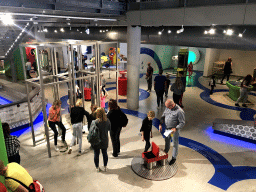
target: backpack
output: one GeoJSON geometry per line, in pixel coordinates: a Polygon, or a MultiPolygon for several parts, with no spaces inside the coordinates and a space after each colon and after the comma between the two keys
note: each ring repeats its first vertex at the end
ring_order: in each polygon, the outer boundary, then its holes
{"type": "Polygon", "coordinates": [[[45,191],[41,183],[37,180],[33,180],[33,183],[30,184],[28,188],[25,184],[18,180],[10,177],[5,177],[5,179],[11,179],[19,183],[24,187],[30,192],[45,192],[45,191]]]}
{"type": "Polygon", "coordinates": [[[120,116],[120,126],[122,127],[126,127],[128,123],[128,119],[125,113],[124,113],[120,110],[121,111],[120,116]]]}
{"type": "Polygon", "coordinates": [[[96,122],[94,119],[91,124],[89,133],[87,137],[89,144],[90,142],[92,146],[99,145],[101,141],[100,136],[100,134],[98,126],[97,127],[96,122]]]}

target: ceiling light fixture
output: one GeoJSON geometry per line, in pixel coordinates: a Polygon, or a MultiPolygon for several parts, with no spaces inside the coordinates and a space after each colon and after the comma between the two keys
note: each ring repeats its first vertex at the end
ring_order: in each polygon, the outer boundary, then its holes
{"type": "Polygon", "coordinates": [[[54,30],[55,33],[57,33],[57,30],[54,30]]]}
{"type": "Polygon", "coordinates": [[[179,34],[185,31],[184,30],[183,25],[182,24],[182,28],[178,30],[177,29],[177,34],[179,34]]]}
{"type": "Polygon", "coordinates": [[[98,31],[101,33],[102,33],[102,30],[98,31]]]}
{"type": "Polygon", "coordinates": [[[61,32],[65,32],[63,28],[60,29],[61,32]]]}
{"type": "Polygon", "coordinates": [[[0,14],[0,19],[1,19],[4,25],[13,25],[14,23],[13,18],[12,20],[12,15],[9,13],[5,13],[4,15],[3,12],[1,16],[0,14]]]}
{"type": "Polygon", "coordinates": [[[172,33],[171,32],[171,30],[168,30],[168,34],[172,33]]]}
{"type": "Polygon", "coordinates": [[[232,36],[234,32],[232,29],[228,29],[226,33],[226,35],[232,36]]]}
{"type": "Polygon", "coordinates": [[[238,37],[243,37],[243,35],[246,31],[246,29],[243,29],[245,30],[241,33],[239,33],[238,37]]]}

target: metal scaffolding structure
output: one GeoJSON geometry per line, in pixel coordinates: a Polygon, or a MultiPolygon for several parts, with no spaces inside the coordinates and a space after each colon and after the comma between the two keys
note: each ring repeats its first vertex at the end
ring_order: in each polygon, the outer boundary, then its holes
{"type": "MultiPolygon", "coordinates": [[[[65,43],[66,42],[44,43],[40,42],[31,44],[21,44],[20,49],[21,57],[23,65],[24,75],[27,93],[28,107],[29,112],[33,146],[37,146],[35,145],[42,140],[36,141],[35,136],[35,132],[33,123],[29,93],[30,89],[29,85],[40,88],[43,115],[44,127],[47,145],[48,152],[48,156],[51,157],[51,153],[49,137],[49,132],[47,116],[46,107],[47,102],[45,96],[45,86],[53,86],[53,94],[54,100],[59,100],[60,96],[59,89],[60,84],[67,83],[68,87],[68,91],[69,101],[70,106],[74,105],[76,101],[76,82],[79,81],[80,89],[82,92],[83,108],[84,106],[84,88],[85,80],[88,79],[91,81],[92,95],[91,99],[91,103],[100,106],[100,88],[101,68],[101,64],[100,45],[107,44],[116,44],[116,51],[118,47],[118,42],[85,41],[77,41],[73,44],[65,43]],[[35,48],[35,55],[38,73],[38,77],[28,79],[26,71],[25,59],[23,55],[24,47],[31,47],[35,48]],[[82,61],[82,45],[88,45],[92,46],[95,51],[95,72],[90,72],[84,69],[82,61]],[[66,47],[67,49],[68,61],[67,68],[64,73],[59,73],[58,68],[58,59],[56,49],[66,47]],[[74,63],[74,45],[77,49],[77,64],[78,70],[76,71],[74,63]],[[50,51],[47,54],[48,56],[46,61],[48,65],[46,67],[43,53],[44,55],[46,49],[50,51]],[[96,91],[94,85],[94,81],[96,84],[96,91]]],[[[116,73],[116,99],[118,102],[118,62],[116,62],[116,69],[112,71],[116,73]]]]}

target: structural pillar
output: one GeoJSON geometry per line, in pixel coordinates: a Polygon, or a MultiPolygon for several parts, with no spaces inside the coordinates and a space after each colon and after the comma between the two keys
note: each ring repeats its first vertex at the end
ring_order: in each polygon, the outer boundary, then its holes
{"type": "Polygon", "coordinates": [[[141,32],[141,27],[138,26],[134,27],[130,26],[132,25],[128,25],[127,32],[127,83],[127,108],[133,110],[134,110],[138,109],[139,105],[139,85],[140,65],[140,52],[141,32]]]}

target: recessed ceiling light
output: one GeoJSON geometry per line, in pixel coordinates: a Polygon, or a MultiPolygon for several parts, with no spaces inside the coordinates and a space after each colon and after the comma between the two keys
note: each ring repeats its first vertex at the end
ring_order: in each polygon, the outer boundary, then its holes
{"type": "Polygon", "coordinates": [[[57,30],[54,30],[55,33],[57,33],[57,30]]]}
{"type": "Polygon", "coordinates": [[[234,34],[232,33],[235,32],[231,29],[228,29],[226,33],[226,34],[230,36],[234,34]]]}
{"type": "Polygon", "coordinates": [[[171,32],[171,30],[168,30],[169,35],[171,32]]]}
{"type": "Polygon", "coordinates": [[[158,35],[162,35],[162,32],[160,31],[159,30],[158,35]]]}

